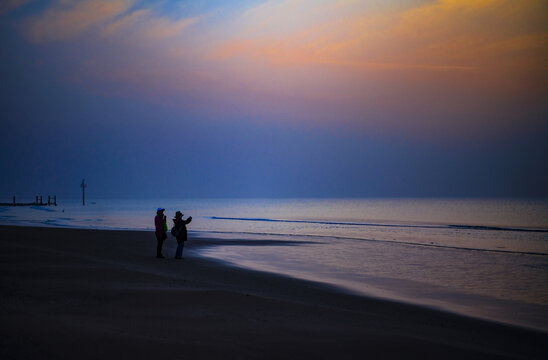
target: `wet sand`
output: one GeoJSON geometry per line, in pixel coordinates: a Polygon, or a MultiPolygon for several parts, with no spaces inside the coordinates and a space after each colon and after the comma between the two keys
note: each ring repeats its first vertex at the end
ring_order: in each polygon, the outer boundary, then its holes
{"type": "Polygon", "coordinates": [[[318,359],[399,359],[404,358],[439,359],[542,358],[548,349],[547,333],[455,315],[421,307],[352,295],[325,285],[236,268],[197,256],[200,247],[226,243],[236,245],[240,242],[212,239],[191,239],[185,248],[185,260],[174,260],[175,241],[169,236],[164,253],[166,259],[155,259],[155,238],[152,232],[107,231],[0,226],[1,285],[1,337],[0,358],[5,359],[27,359],[43,358],[66,359],[128,358],[245,359],[313,358],[318,359]]]}

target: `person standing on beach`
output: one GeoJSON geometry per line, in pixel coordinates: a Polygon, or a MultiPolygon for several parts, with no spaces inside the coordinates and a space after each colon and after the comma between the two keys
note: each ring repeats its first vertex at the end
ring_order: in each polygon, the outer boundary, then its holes
{"type": "Polygon", "coordinates": [[[175,259],[183,259],[182,255],[184,246],[184,244],[187,240],[187,230],[186,225],[193,221],[191,216],[184,220],[183,215],[180,211],[177,211],[173,220],[174,224],[171,233],[176,237],[178,245],[175,255],[175,259]]]}
{"type": "Polygon", "coordinates": [[[162,249],[164,241],[167,239],[167,228],[166,217],[164,214],[165,208],[157,208],[157,214],[155,217],[155,233],[157,241],[157,253],[156,258],[165,258],[162,254],[162,249]]]}

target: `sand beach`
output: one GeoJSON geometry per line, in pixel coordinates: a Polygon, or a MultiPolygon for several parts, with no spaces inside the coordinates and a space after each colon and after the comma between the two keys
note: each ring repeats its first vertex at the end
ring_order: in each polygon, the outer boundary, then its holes
{"type": "Polygon", "coordinates": [[[184,261],[172,259],[176,242],[170,238],[165,249],[166,259],[156,259],[154,233],[144,231],[117,231],[0,226],[1,286],[1,358],[6,359],[78,359],[117,358],[148,359],[153,358],[178,359],[278,359],[282,358],[349,359],[493,359],[497,358],[540,359],[547,352],[548,333],[466,317],[422,307],[353,295],[327,285],[241,269],[201,257],[196,253],[201,247],[215,246],[225,239],[191,239],[185,248],[184,261]]]}

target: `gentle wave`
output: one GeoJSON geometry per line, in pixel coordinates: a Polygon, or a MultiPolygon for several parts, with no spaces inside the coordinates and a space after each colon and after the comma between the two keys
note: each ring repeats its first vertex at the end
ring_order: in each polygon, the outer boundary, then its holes
{"type": "Polygon", "coordinates": [[[528,232],[548,233],[548,229],[535,229],[511,227],[488,226],[472,225],[455,225],[451,224],[447,225],[430,225],[408,224],[393,224],[371,223],[347,222],[316,221],[308,220],[291,220],[281,219],[259,218],[246,218],[226,217],[210,216],[209,219],[216,220],[250,221],[259,222],[299,223],[308,224],[335,225],[357,226],[372,227],[387,227],[410,228],[444,229],[480,230],[501,231],[528,232]]]}
{"type": "Polygon", "coordinates": [[[373,239],[331,235],[296,234],[275,233],[263,232],[228,231],[193,230],[189,230],[189,232],[199,236],[201,234],[228,234],[235,235],[239,234],[244,235],[273,236],[296,237],[317,238],[332,239],[356,241],[376,242],[394,244],[414,246],[438,248],[451,249],[457,250],[472,251],[513,254],[527,255],[548,256],[548,253],[530,251],[508,250],[499,249],[479,248],[460,246],[439,244],[419,242],[395,240],[373,239]]]}
{"type": "MultiPolygon", "coordinates": [[[[525,251],[472,247],[415,241],[390,240],[334,235],[306,234],[295,234],[268,232],[236,231],[197,229],[189,230],[189,233],[199,237],[204,234],[226,234],[235,235],[239,234],[249,236],[280,236],[298,238],[313,238],[373,242],[425,247],[451,249],[469,251],[473,251],[527,255],[548,256],[548,253],[535,251],[525,251]]],[[[141,228],[97,225],[88,225],[58,222],[61,220],[65,220],[69,218],[50,219],[41,221],[31,220],[18,220],[8,219],[4,215],[4,219],[0,219],[6,221],[6,225],[19,226],[36,226],[55,227],[79,229],[89,229],[113,231],[154,231],[152,227],[141,228]]],[[[317,222],[311,221],[285,220],[269,220],[265,221],[284,222],[299,222],[321,224],[356,224],[354,223],[317,222]]],[[[448,229],[452,226],[392,225],[399,227],[443,228],[448,229]]],[[[214,219],[233,220],[253,221],[252,219],[231,218],[217,217],[209,217],[214,219]]],[[[385,224],[377,224],[380,226],[393,226],[385,224]]],[[[90,219],[83,220],[89,223],[90,219]]],[[[262,221],[257,218],[255,221],[262,221]]]]}

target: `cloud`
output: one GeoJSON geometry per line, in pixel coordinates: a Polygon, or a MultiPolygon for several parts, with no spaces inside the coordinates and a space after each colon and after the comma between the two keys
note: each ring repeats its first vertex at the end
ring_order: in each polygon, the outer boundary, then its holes
{"type": "Polygon", "coordinates": [[[407,53],[412,61],[427,61],[452,62],[466,65],[481,66],[506,65],[505,59],[500,57],[516,52],[516,42],[527,39],[526,47],[542,51],[546,46],[545,38],[548,33],[547,18],[545,14],[548,7],[545,2],[534,0],[513,1],[507,0],[460,1],[443,0],[401,13],[393,27],[391,37],[409,44],[407,53]],[[514,43],[510,47],[502,45],[514,43]]]}
{"type": "Polygon", "coordinates": [[[105,36],[118,36],[123,35],[126,39],[130,38],[136,41],[141,42],[145,41],[152,42],[157,40],[168,39],[180,35],[185,29],[199,21],[199,17],[184,17],[176,19],[172,19],[164,16],[160,16],[149,8],[140,9],[122,16],[104,28],[101,33],[105,36]]]}
{"type": "Polygon", "coordinates": [[[27,34],[31,41],[38,43],[67,40],[77,37],[94,26],[98,26],[106,22],[127,11],[134,4],[134,0],[87,0],[83,1],[59,1],[42,13],[31,18],[27,24],[27,34]]]}
{"type": "Polygon", "coordinates": [[[526,49],[540,51],[546,49],[546,21],[547,6],[541,1],[526,0],[518,2],[506,0],[461,1],[443,0],[403,9],[397,13],[386,8],[379,11],[369,11],[355,2],[295,2],[268,2],[246,12],[241,19],[243,24],[238,33],[213,52],[212,56],[222,60],[232,57],[241,56],[263,59],[274,65],[315,64],[337,65],[346,67],[384,69],[405,69],[463,71],[520,61],[518,51],[526,49]],[[304,23],[290,22],[289,31],[286,27],[287,17],[297,6],[309,8],[304,23]],[[500,58],[509,54],[515,54],[513,59],[500,58]]]}
{"type": "Polygon", "coordinates": [[[306,2],[311,11],[304,22],[285,26],[286,13],[292,10],[292,2],[277,2],[261,6],[245,13],[237,22],[239,26],[209,56],[220,64],[233,63],[247,64],[238,79],[245,88],[264,93],[263,99],[276,99],[284,107],[293,101],[282,94],[292,94],[296,104],[287,107],[286,113],[306,114],[303,121],[338,124],[352,124],[365,130],[380,129],[402,129],[409,133],[433,132],[460,133],[477,131],[493,133],[538,122],[538,117],[520,117],[511,114],[525,104],[533,108],[543,96],[548,83],[547,3],[534,0],[447,1],[443,0],[370,8],[363,2],[306,2]],[[269,24],[279,24],[280,31],[269,24]]]}
{"type": "Polygon", "coordinates": [[[33,0],[2,0],[2,2],[0,2],[0,15],[6,14],[29,3],[33,0]]]}
{"type": "Polygon", "coordinates": [[[104,27],[100,32],[105,36],[111,36],[119,33],[123,31],[127,31],[128,28],[132,28],[138,24],[144,19],[151,14],[151,9],[138,9],[119,18],[104,27]]]}
{"type": "Polygon", "coordinates": [[[230,11],[187,12],[186,7],[167,10],[153,2],[87,0],[82,2],[59,1],[26,21],[28,38],[38,43],[58,42],[63,50],[66,78],[90,91],[116,96],[130,96],[149,101],[174,103],[187,115],[191,110],[196,117],[237,118],[255,118],[266,121],[355,126],[365,131],[384,129],[402,129],[419,132],[435,128],[454,133],[463,129],[494,128],[517,122],[516,117],[508,117],[502,109],[508,102],[544,96],[548,80],[546,3],[540,0],[492,0],[386,1],[300,0],[268,1],[246,8],[228,6],[230,11]]]}

